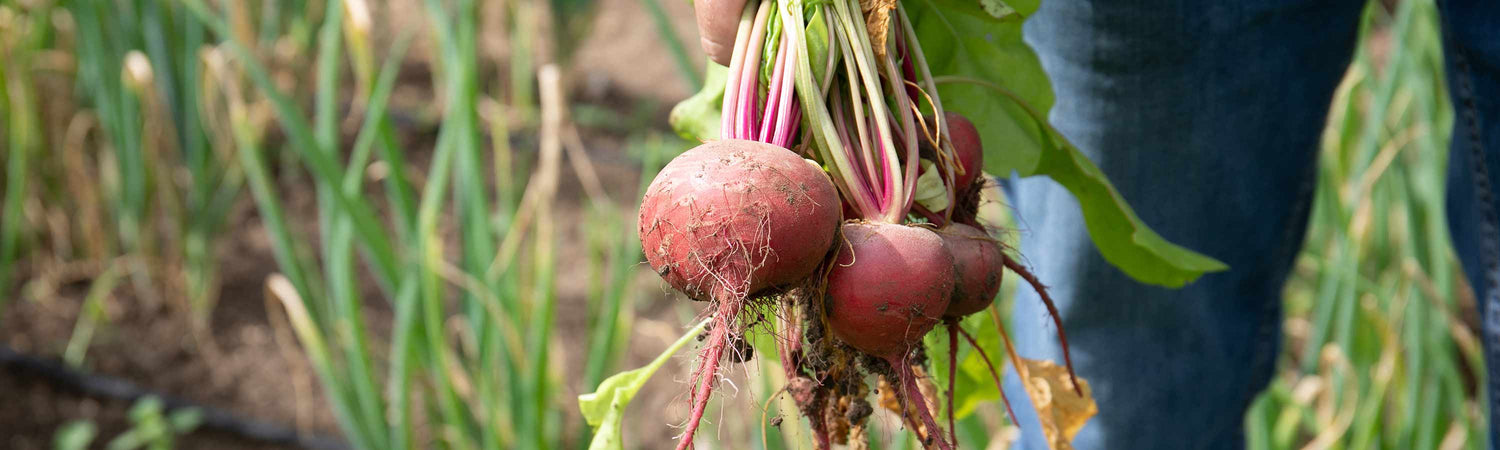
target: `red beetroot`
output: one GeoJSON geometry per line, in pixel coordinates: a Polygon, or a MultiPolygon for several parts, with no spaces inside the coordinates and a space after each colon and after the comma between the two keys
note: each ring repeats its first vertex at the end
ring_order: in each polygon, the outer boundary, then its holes
{"type": "Polygon", "coordinates": [[[985,309],[992,303],[1001,286],[1004,264],[1004,256],[998,242],[979,229],[966,224],[952,224],[936,232],[954,258],[955,280],[953,294],[944,316],[948,318],[960,318],[985,309]]]}
{"type": "Polygon", "coordinates": [[[858,350],[884,359],[896,372],[901,399],[915,405],[929,431],[927,438],[943,449],[952,448],[943,437],[915,381],[915,375],[907,358],[910,351],[940,320],[949,303],[954,283],[954,260],[938,235],[925,228],[878,222],[847,222],[842,227],[845,243],[841,245],[835,264],[828,276],[827,294],[831,300],[828,311],[829,326],[837,337],[858,350]]]}
{"type": "Polygon", "coordinates": [[[839,198],[830,180],[819,167],[784,148],[754,141],[723,140],[705,143],[679,156],[663,168],[648,188],[640,209],[639,230],[645,255],[654,270],[677,289],[695,298],[713,300],[714,326],[704,346],[698,368],[693,372],[697,387],[691,398],[693,410],[678,449],[689,447],[714,387],[719,365],[731,336],[738,333],[737,319],[748,297],[767,288],[803,280],[820,264],[830,248],[840,219],[839,198]]]}
{"type": "Polygon", "coordinates": [[[887,223],[851,222],[842,226],[844,237],[835,265],[828,278],[827,292],[831,299],[829,318],[831,329],[840,339],[863,352],[882,357],[900,357],[938,323],[948,305],[954,285],[954,263],[941,238],[928,229],[887,223]]]}
{"type": "Polygon", "coordinates": [[[958,176],[955,185],[955,192],[964,192],[973,181],[977,179],[983,169],[983,149],[977,129],[967,118],[955,112],[948,111],[943,114],[948,126],[948,136],[953,145],[959,162],[964,172],[958,176]]]}
{"type": "MultiPolygon", "coordinates": [[[[937,231],[955,260],[955,281],[953,295],[944,316],[948,329],[950,362],[957,360],[957,339],[960,332],[974,344],[972,339],[957,322],[963,317],[983,310],[991,304],[1000,287],[1006,257],[998,243],[979,228],[961,223],[955,223],[937,231]]],[[[956,364],[949,364],[948,411],[951,432],[955,432],[953,395],[956,376],[956,364]]],[[[973,345],[990,366],[997,389],[1001,388],[998,376],[983,349],[973,345]]],[[[1016,418],[1002,389],[1001,396],[1012,419],[1016,418]]]]}
{"type": "Polygon", "coordinates": [[[646,258],[654,270],[677,289],[697,299],[716,300],[723,296],[748,297],[767,287],[788,284],[805,278],[822,260],[832,245],[835,229],[840,219],[840,203],[830,179],[816,166],[787,149],[747,140],[722,140],[705,143],[677,157],[659,172],[643,198],[639,220],[639,231],[646,258]]]}

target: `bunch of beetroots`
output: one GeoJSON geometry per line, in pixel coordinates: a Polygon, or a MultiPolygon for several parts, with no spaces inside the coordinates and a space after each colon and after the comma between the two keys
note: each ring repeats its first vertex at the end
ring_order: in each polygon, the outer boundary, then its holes
{"type": "Polygon", "coordinates": [[[678,449],[690,447],[728,352],[738,351],[749,310],[774,311],[779,356],[789,381],[787,388],[811,423],[818,448],[862,438],[863,421],[870,413],[866,375],[879,376],[902,406],[897,411],[928,447],[950,448],[919,387],[923,337],[940,324],[948,325],[950,343],[963,331],[956,320],[989,307],[1000,288],[1003,268],[1013,269],[1045,295],[1045,289],[975,221],[983,154],[975,126],[957,113],[945,112],[905,11],[895,2],[862,10],[859,0],[836,0],[805,4],[797,0],[751,0],[743,11],[725,89],[719,137],[682,154],[665,166],[647,189],[640,208],[639,233],[647,261],[667,283],[694,299],[708,301],[712,324],[691,379],[691,414],[678,449]],[[927,205],[916,201],[919,183],[941,188],[940,201],[927,205]]]}

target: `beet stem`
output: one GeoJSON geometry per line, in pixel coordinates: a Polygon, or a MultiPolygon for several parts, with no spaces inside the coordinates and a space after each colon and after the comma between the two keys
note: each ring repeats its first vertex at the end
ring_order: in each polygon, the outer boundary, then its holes
{"type": "Polygon", "coordinates": [[[788,96],[787,100],[790,104],[786,113],[781,115],[790,123],[786,128],[786,132],[785,136],[778,136],[776,142],[785,147],[790,148],[790,143],[797,135],[801,121],[801,113],[799,100],[793,96],[788,96]]]}
{"type": "Polygon", "coordinates": [[[747,3],[742,9],[739,27],[736,34],[735,48],[732,54],[726,81],[725,95],[722,106],[720,139],[735,139],[737,108],[739,77],[747,49],[748,39],[754,20],[755,15],[758,10],[755,5],[747,3]]]}
{"type": "MultiPolygon", "coordinates": [[[[917,80],[916,71],[912,61],[913,57],[910,51],[908,42],[904,32],[904,27],[896,26],[891,28],[898,55],[901,62],[901,71],[904,80],[917,80]]],[[[918,87],[913,84],[903,84],[909,98],[914,100],[920,97],[920,93],[918,87]]]]}
{"type": "Polygon", "coordinates": [[[835,106],[830,115],[840,139],[840,148],[844,149],[851,163],[853,179],[858,183],[847,186],[851,191],[850,199],[856,211],[861,218],[871,216],[879,210],[877,195],[871,181],[873,177],[874,167],[869,156],[863,152],[855,151],[856,142],[851,136],[848,122],[852,122],[847,108],[840,107],[843,103],[843,95],[838,89],[830,93],[831,99],[830,103],[835,106]]]}
{"type": "Polygon", "coordinates": [[[784,125],[785,118],[780,115],[783,110],[782,104],[785,99],[784,91],[790,88],[787,84],[784,76],[786,72],[788,51],[787,44],[788,36],[782,36],[776,44],[777,51],[768,85],[766,100],[758,131],[758,141],[775,144],[774,140],[779,131],[778,127],[784,125]]]}
{"type": "MultiPolygon", "coordinates": [[[[794,134],[796,125],[800,120],[799,112],[794,108],[798,101],[794,95],[795,85],[792,67],[797,63],[792,58],[799,57],[795,52],[787,56],[788,60],[786,69],[778,68],[776,76],[780,76],[782,89],[779,95],[777,117],[775,127],[775,132],[771,134],[773,143],[787,148],[794,134]]],[[[783,34],[783,39],[780,45],[781,53],[792,51],[788,46],[791,39],[790,35],[783,34]]]]}
{"type": "Polygon", "coordinates": [[[950,438],[955,444],[957,443],[956,430],[956,420],[954,400],[957,368],[958,363],[957,358],[958,348],[957,337],[957,330],[959,326],[956,319],[949,319],[947,323],[949,343],[948,353],[949,355],[948,374],[947,411],[949,420],[950,438]]]}
{"type": "Polygon", "coordinates": [[[955,323],[949,330],[956,328],[977,352],[985,362],[990,372],[990,373],[1013,424],[1019,425],[1018,419],[1004,390],[1003,385],[1000,380],[998,371],[984,350],[970,334],[955,323]]]}
{"type": "Polygon", "coordinates": [[[921,392],[915,381],[915,376],[910,365],[901,359],[892,359],[887,361],[897,370],[904,394],[899,397],[915,404],[928,431],[928,438],[936,442],[939,449],[946,450],[953,450],[953,448],[942,435],[941,429],[936,423],[927,405],[925,397],[921,392]]]}
{"type": "Polygon", "coordinates": [[[757,138],[757,129],[759,117],[759,104],[758,99],[759,75],[763,43],[772,2],[766,1],[759,5],[749,39],[746,55],[741,67],[739,102],[738,106],[740,110],[736,119],[738,123],[738,134],[735,138],[753,140],[757,138]]]}
{"type": "Polygon", "coordinates": [[[1070,352],[1060,315],[1045,286],[1026,268],[1008,255],[1002,253],[1002,257],[1005,267],[1015,272],[1031,285],[1038,294],[1046,307],[1056,327],[1066,366],[1070,379],[1075,388],[1075,392],[1082,397],[1081,385],[1077,379],[1071,359],[1070,352]]]}

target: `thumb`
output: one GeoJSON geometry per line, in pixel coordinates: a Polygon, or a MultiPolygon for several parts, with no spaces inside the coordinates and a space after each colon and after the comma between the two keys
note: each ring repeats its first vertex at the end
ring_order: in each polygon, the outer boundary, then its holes
{"type": "Polygon", "coordinates": [[[741,14],[746,0],[693,0],[696,18],[703,50],[717,64],[728,66],[732,57],[741,14]]]}

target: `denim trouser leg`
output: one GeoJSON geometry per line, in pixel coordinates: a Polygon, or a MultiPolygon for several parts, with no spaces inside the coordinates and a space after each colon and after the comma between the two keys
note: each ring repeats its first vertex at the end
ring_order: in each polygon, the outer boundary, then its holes
{"type": "Polygon", "coordinates": [[[1449,225],[1455,250],[1479,301],[1489,377],[1490,431],[1491,449],[1500,442],[1494,406],[1500,399],[1500,380],[1495,370],[1500,364],[1500,276],[1500,233],[1496,210],[1500,208],[1495,192],[1500,185],[1500,122],[1500,3],[1492,0],[1448,0],[1438,1],[1443,23],[1445,64],[1455,116],[1450,155],[1447,204],[1449,225]]]}
{"type": "MultiPolygon", "coordinates": [[[[1178,291],[1140,284],[1105,262],[1093,246],[1072,196],[1044,177],[1013,181],[1024,255],[1059,303],[1079,374],[1090,381],[1101,410],[1073,442],[1080,449],[1236,448],[1243,445],[1243,415],[1251,400],[1270,380],[1280,339],[1281,290],[1303,236],[1315,181],[1318,139],[1332,94],[1345,71],[1355,45],[1361,1],[1250,0],[1219,2],[1147,0],[1047,0],[1026,25],[1025,36],[1038,52],[1058,95],[1050,120],[1107,174],[1142,219],[1167,239],[1225,261],[1233,270],[1208,275],[1178,291]]],[[[1037,296],[1022,287],[1015,310],[1015,333],[1025,357],[1061,360],[1053,329],[1037,296]]],[[[1047,448],[1028,403],[1014,409],[1021,415],[1025,449],[1047,448]]],[[[1027,398],[1013,374],[1006,381],[1011,400],[1027,398]]]]}

